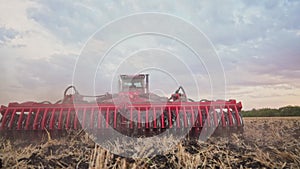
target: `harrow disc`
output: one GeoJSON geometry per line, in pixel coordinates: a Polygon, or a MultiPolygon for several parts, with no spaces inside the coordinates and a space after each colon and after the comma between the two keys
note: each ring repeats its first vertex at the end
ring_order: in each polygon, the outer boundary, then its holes
{"type": "Polygon", "coordinates": [[[217,129],[223,131],[229,131],[242,130],[244,123],[240,111],[241,105],[234,100],[228,101],[189,102],[170,102],[164,105],[160,104],[152,104],[148,103],[138,104],[134,104],[121,108],[113,104],[85,104],[87,103],[72,105],[74,104],[59,104],[31,103],[11,103],[8,107],[2,106],[0,112],[2,116],[0,122],[0,131],[41,131],[46,129],[49,131],[59,130],[80,129],[85,129],[88,131],[100,131],[104,133],[106,129],[113,129],[123,134],[136,137],[145,136],[147,137],[159,134],[169,130],[177,132],[183,132],[190,131],[199,132],[203,130],[217,129]]]}

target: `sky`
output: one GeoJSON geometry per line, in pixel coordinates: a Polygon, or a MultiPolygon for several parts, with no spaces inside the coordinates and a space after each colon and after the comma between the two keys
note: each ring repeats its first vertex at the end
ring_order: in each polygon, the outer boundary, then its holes
{"type": "MultiPolygon", "coordinates": [[[[215,78],[215,85],[224,86],[225,98],[242,101],[244,109],[261,108],[276,108],[288,105],[300,105],[300,2],[292,0],[264,1],[259,0],[247,1],[162,1],[94,1],[90,0],[84,1],[51,1],[11,0],[0,3],[0,80],[0,104],[6,105],[10,102],[39,101],[49,100],[53,102],[60,99],[65,88],[69,85],[75,83],[78,90],[85,94],[102,94],[107,91],[117,92],[109,86],[117,82],[115,74],[150,72],[151,85],[152,91],[162,95],[168,95],[174,91],[179,84],[184,86],[189,96],[196,100],[210,97],[213,79],[215,78]],[[167,31],[175,33],[180,29],[187,43],[201,38],[199,45],[205,54],[208,46],[214,50],[216,59],[212,67],[196,59],[193,53],[175,39],[168,37],[145,34],[126,39],[110,51],[105,58],[101,56],[112,44],[103,39],[113,39],[124,38],[122,33],[130,30],[141,29],[153,23],[153,29],[166,32],[166,25],[167,21],[159,23],[152,19],[146,20],[130,19],[125,22],[114,23],[122,18],[143,13],[160,13],[164,16],[168,16],[183,24],[172,23],[167,31]],[[223,76],[214,77],[214,71],[223,70],[223,76]],[[99,62],[99,58],[104,58],[103,62],[99,62]],[[194,28],[198,30],[199,36],[197,32],[193,32],[194,28]]],[[[205,60],[204,55],[199,57],[205,60]]]]}

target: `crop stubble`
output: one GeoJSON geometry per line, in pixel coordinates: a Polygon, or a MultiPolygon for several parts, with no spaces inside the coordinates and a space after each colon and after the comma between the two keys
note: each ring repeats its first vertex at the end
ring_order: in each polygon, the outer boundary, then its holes
{"type": "MultiPolygon", "coordinates": [[[[244,118],[245,121],[244,134],[233,134],[229,137],[211,137],[207,142],[202,142],[195,140],[184,140],[163,154],[142,158],[138,158],[139,153],[151,153],[151,146],[154,144],[160,144],[163,146],[169,146],[172,142],[174,138],[163,138],[146,143],[141,140],[134,143],[126,143],[133,146],[132,154],[132,158],[126,158],[113,154],[98,146],[84,133],[70,132],[68,136],[54,139],[50,136],[40,143],[29,144],[17,139],[11,140],[2,139],[0,146],[0,167],[7,168],[77,168],[176,168],[300,168],[300,117],[278,118],[271,118],[244,118]]],[[[118,146],[118,142],[123,140],[116,140],[116,142],[112,143],[117,151],[122,151],[122,147],[118,146]]]]}

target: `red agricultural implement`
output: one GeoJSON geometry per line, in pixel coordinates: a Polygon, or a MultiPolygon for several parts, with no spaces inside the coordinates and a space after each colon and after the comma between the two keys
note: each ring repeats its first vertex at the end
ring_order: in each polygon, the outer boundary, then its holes
{"type": "Polygon", "coordinates": [[[240,112],[242,107],[241,103],[234,100],[224,101],[225,100],[209,101],[207,100],[195,101],[188,99],[183,88],[180,86],[170,98],[159,96],[149,92],[149,78],[148,74],[140,74],[138,75],[121,75],[119,82],[119,93],[115,94],[108,94],[97,96],[92,96],[96,98],[94,102],[89,102],[84,100],[85,97],[91,97],[82,95],[76,90],[74,86],[70,86],[65,90],[63,99],[53,104],[47,101],[38,103],[39,102],[10,103],[6,106],[1,106],[0,113],[1,113],[0,126],[0,131],[41,131],[46,129],[49,131],[59,131],[73,129],[82,129],[103,131],[107,129],[113,129],[127,135],[131,135],[138,132],[137,136],[146,135],[145,133],[162,133],[168,129],[177,130],[187,129],[191,131],[200,131],[204,129],[215,128],[228,131],[242,130],[244,125],[240,112]],[[68,94],[69,89],[73,89],[73,94],[68,94]]]}

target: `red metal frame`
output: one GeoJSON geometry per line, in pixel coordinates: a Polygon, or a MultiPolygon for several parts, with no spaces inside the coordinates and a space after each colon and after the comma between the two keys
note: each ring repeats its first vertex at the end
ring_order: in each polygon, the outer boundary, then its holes
{"type": "MultiPolygon", "coordinates": [[[[9,107],[2,106],[0,110],[2,117],[0,129],[3,130],[7,129],[10,130],[42,130],[45,128],[52,130],[87,128],[93,129],[96,128],[102,128],[103,119],[105,119],[105,128],[114,127],[112,128],[117,128],[119,125],[117,114],[121,109],[119,106],[107,103],[95,104],[76,104],[75,108],[73,104],[46,104],[38,103],[34,104],[30,103],[26,103],[20,104],[16,103],[12,103],[7,106],[9,107]],[[81,121],[81,126],[78,125],[78,117],[81,121]],[[16,119],[17,117],[17,127],[13,123],[16,119]],[[110,123],[113,120],[112,126],[110,123]]],[[[171,128],[174,126],[173,121],[174,120],[177,128],[199,127],[204,127],[204,115],[208,123],[212,117],[215,125],[218,125],[217,118],[217,109],[220,113],[222,127],[227,127],[226,124],[225,113],[228,112],[229,126],[241,126],[242,124],[239,117],[239,112],[242,107],[241,102],[237,103],[234,99],[229,101],[218,101],[196,102],[169,102],[165,104],[151,103],[137,103],[124,107],[128,110],[129,114],[127,121],[129,121],[131,130],[136,123],[138,128],[142,128],[142,117],[145,121],[145,128],[147,129],[151,127],[155,129],[158,128],[158,120],[160,123],[160,128],[171,128]],[[180,116],[183,116],[183,127],[180,121],[180,116]],[[153,121],[149,123],[150,116],[153,116],[153,121]],[[237,124],[233,124],[233,118],[235,118],[237,124]],[[177,118],[172,120],[172,114],[177,118]],[[137,119],[133,118],[137,113],[137,119]],[[195,113],[199,117],[195,118],[195,113]],[[195,119],[199,120],[196,124],[195,119]],[[165,115],[167,119],[165,123],[165,115]],[[169,125],[165,125],[167,121],[169,125]],[[148,124],[153,122],[153,125],[148,124]],[[213,114],[209,113],[211,110],[213,114]],[[188,123],[189,120],[192,124],[188,123]]],[[[207,127],[211,127],[210,122],[207,127]]]]}
{"type": "MultiPolygon", "coordinates": [[[[113,98],[112,95],[103,95],[97,99],[97,104],[83,102],[83,95],[80,95],[74,86],[70,86],[65,90],[63,99],[55,104],[50,104],[31,102],[27,102],[19,104],[15,102],[11,103],[7,106],[1,106],[0,111],[2,117],[0,120],[0,130],[42,130],[46,129],[51,130],[76,129],[83,128],[93,129],[110,128],[121,128],[123,127],[133,129],[135,128],[140,129],[144,127],[146,129],[185,128],[191,128],[214,127],[218,127],[220,123],[222,127],[239,127],[244,125],[240,118],[240,113],[242,106],[241,102],[236,103],[236,100],[222,101],[224,100],[197,102],[188,102],[184,89],[180,86],[165,104],[155,102],[151,104],[146,96],[150,97],[149,88],[149,78],[148,74],[142,74],[133,76],[127,75],[120,75],[120,86],[123,80],[131,79],[140,80],[143,85],[143,90],[127,90],[129,91],[120,90],[117,96],[113,98]],[[75,94],[67,95],[67,91],[72,88],[75,90],[75,94]],[[74,106],[74,100],[80,100],[74,106]],[[116,106],[113,102],[121,104],[116,106]],[[81,124],[77,123],[81,120],[81,124]],[[128,103],[129,100],[132,104],[128,103]]],[[[121,90],[124,87],[118,86],[121,90]]]]}

